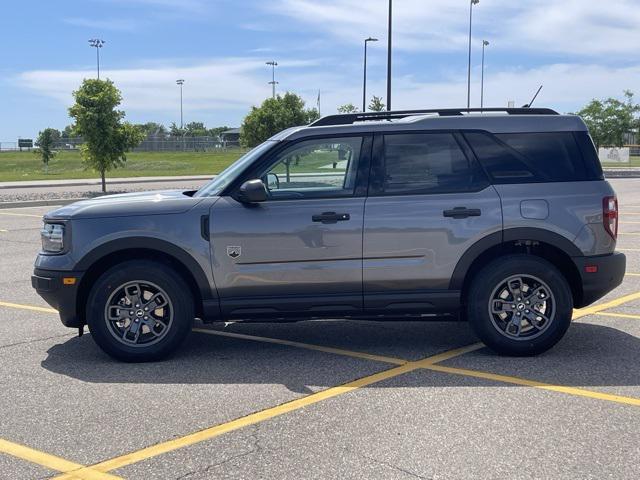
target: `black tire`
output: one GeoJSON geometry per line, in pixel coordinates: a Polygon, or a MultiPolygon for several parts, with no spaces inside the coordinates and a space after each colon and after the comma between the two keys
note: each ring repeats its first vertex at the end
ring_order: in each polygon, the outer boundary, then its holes
{"type": "Polygon", "coordinates": [[[559,342],[566,332],[571,322],[573,306],[573,298],[567,280],[555,266],[542,258],[530,255],[519,254],[506,256],[495,260],[483,268],[473,278],[467,299],[467,314],[470,325],[482,342],[497,353],[512,356],[532,356],[546,351],[559,342]],[[545,312],[538,314],[530,305],[535,301],[540,305],[545,304],[545,312]],[[509,288],[518,284],[523,285],[522,290],[509,288]],[[523,320],[524,310],[531,319],[523,320]],[[525,292],[520,297],[512,293],[520,291],[525,292]],[[490,313],[493,308],[501,312],[496,314],[490,313]],[[515,317],[519,309],[523,309],[519,317],[515,317]],[[544,293],[548,287],[550,296],[544,293]],[[526,294],[532,294],[527,301],[526,294]],[[530,283],[536,288],[531,290],[530,283]],[[518,297],[523,300],[517,303],[518,297]],[[516,333],[522,337],[515,337],[516,333]]]}
{"type": "MultiPolygon", "coordinates": [[[[87,301],[86,310],[87,323],[93,339],[102,350],[115,359],[127,362],[146,362],[164,359],[178,349],[191,330],[195,314],[193,296],[185,282],[173,269],[161,263],[145,260],[136,260],[122,263],[113,267],[100,276],[93,286],[87,301]],[[132,335],[139,344],[125,344],[124,335],[119,340],[120,333],[127,330],[126,324],[142,322],[142,318],[136,319],[137,313],[143,309],[136,309],[135,305],[122,307],[122,314],[120,304],[113,306],[119,297],[125,303],[130,297],[121,297],[125,287],[130,292],[136,292],[136,284],[138,292],[143,292],[148,296],[153,290],[160,292],[159,302],[166,301],[165,307],[160,307],[149,313],[149,317],[144,316],[145,322],[154,322],[156,317],[159,333],[151,332],[151,328],[138,326],[138,335],[127,333],[125,338],[130,342],[132,335]],[[122,322],[116,323],[107,319],[108,314],[117,316],[124,315],[131,315],[131,319],[127,318],[122,322]],[[147,344],[141,341],[145,337],[149,338],[147,344]],[[161,313],[163,317],[158,317],[156,313],[161,313]],[[108,303],[112,306],[107,310],[108,303]]],[[[143,297],[140,303],[141,307],[147,305],[152,308],[151,300],[143,297]]]]}

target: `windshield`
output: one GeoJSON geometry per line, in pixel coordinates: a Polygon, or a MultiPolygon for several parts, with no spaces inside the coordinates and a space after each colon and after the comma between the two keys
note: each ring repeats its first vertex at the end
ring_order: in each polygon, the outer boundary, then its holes
{"type": "Polygon", "coordinates": [[[248,152],[232,164],[219,174],[212,180],[199,189],[194,195],[194,197],[209,197],[218,195],[245,170],[246,167],[253,163],[256,159],[273,146],[277,142],[271,141],[266,141],[248,152]]]}

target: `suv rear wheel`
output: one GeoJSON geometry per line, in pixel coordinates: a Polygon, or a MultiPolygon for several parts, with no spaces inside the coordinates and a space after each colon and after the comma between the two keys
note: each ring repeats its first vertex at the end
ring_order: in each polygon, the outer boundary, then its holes
{"type": "Polygon", "coordinates": [[[516,356],[536,355],[550,349],[564,336],[571,322],[573,301],[569,286],[563,275],[549,262],[541,258],[529,255],[512,255],[495,260],[484,267],[474,278],[469,292],[467,313],[471,326],[480,339],[489,347],[498,353],[516,356]]]}
{"type": "Polygon", "coordinates": [[[109,269],[96,281],[89,296],[86,309],[88,325],[94,340],[107,354],[119,360],[130,362],[141,362],[159,360],[167,356],[177,349],[189,333],[195,315],[193,298],[187,286],[177,273],[167,266],[156,262],[140,260],[125,262],[109,269]]]}

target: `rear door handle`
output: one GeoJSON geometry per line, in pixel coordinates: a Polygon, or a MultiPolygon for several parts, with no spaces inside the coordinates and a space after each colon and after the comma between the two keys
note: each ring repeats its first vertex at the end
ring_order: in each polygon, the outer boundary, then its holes
{"type": "Polygon", "coordinates": [[[346,221],[350,220],[350,215],[346,213],[341,214],[334,212],[323,212],[322,214],[314,215],[312,217],[312,221],[321,223],[326,224],[332,224],[336,223],[340,221],[346,221]]]}
{"type": "Polygon", "coordinates": [[[481,209],[470,209],[466,207],[455,207],[454,209],[448,210],[443,210],[443,216],[452,218],[457,219],[462,219],[476,216],[481,216],[481,209]]]}

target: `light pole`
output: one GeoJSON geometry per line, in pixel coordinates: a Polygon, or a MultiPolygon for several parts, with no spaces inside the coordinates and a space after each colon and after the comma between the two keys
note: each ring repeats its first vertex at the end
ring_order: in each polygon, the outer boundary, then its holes
{"type": "Polygon", "coordinates": [[[266,62],[266,64],[272,67],[272,81],[268,83],[273,86],[272,87],[272,98],[274,98],[275,100],[276,94],[276,86],[279,82],[275,82],[275,67],[279,64],[275,61],[268,61],[270,62],[266,62]]]}
{"type": "Polygon", "coordinates": [[[467,104],[467,108],[470,108],[471,82],[471,60],[472,38],[472,26],[473,10],[473,6],[479,4],[479,0],[470,0],[469,30],[469,40],[468,63],[468,81],[467,104]]]}
{"type": "Polygon", "coordinates": [[[363,93],[363,104],[362,111],[365,112],[366,110],[366,98],[367,76],[367,46],[368,42],[377,42],[379,39],[370,37],[364,40],[364,70],[363,93]]]}
{"type": "Polygon", "coordinates": [[[388,27],[388,47],[387,70],[387,111],[391,111],[391,101],[392,79],[392,13],[393,12],[392,5],[392,0],[389,0],[388,27]]]}
{"type": "Polygon", "coordinates": [[[482,59],[481,80],[481,109],[483,108],[484,104],[484,79],[485,57],[485,47],[489,46],[490,42],[486,40],[483,40],[482,45],[482,59]]]}
{"type": "Polygon", "coordinates": [[[104,40],[95,38],[97,39],[91,39],[88,41],[90,45],[90,47],[96,48],[97,62],[97,78],[99,81],[100,77],[100,59],[99,52],[101,47],[106,43],[104,40]]]}
{"type": "Polygon", "coordinates": [[[175,81],[178,86],[179,84],[180,90],[180,128],[182,131],[183,127],[183,85],[185,81],[184,79],[179,79],[175,81]]]}

